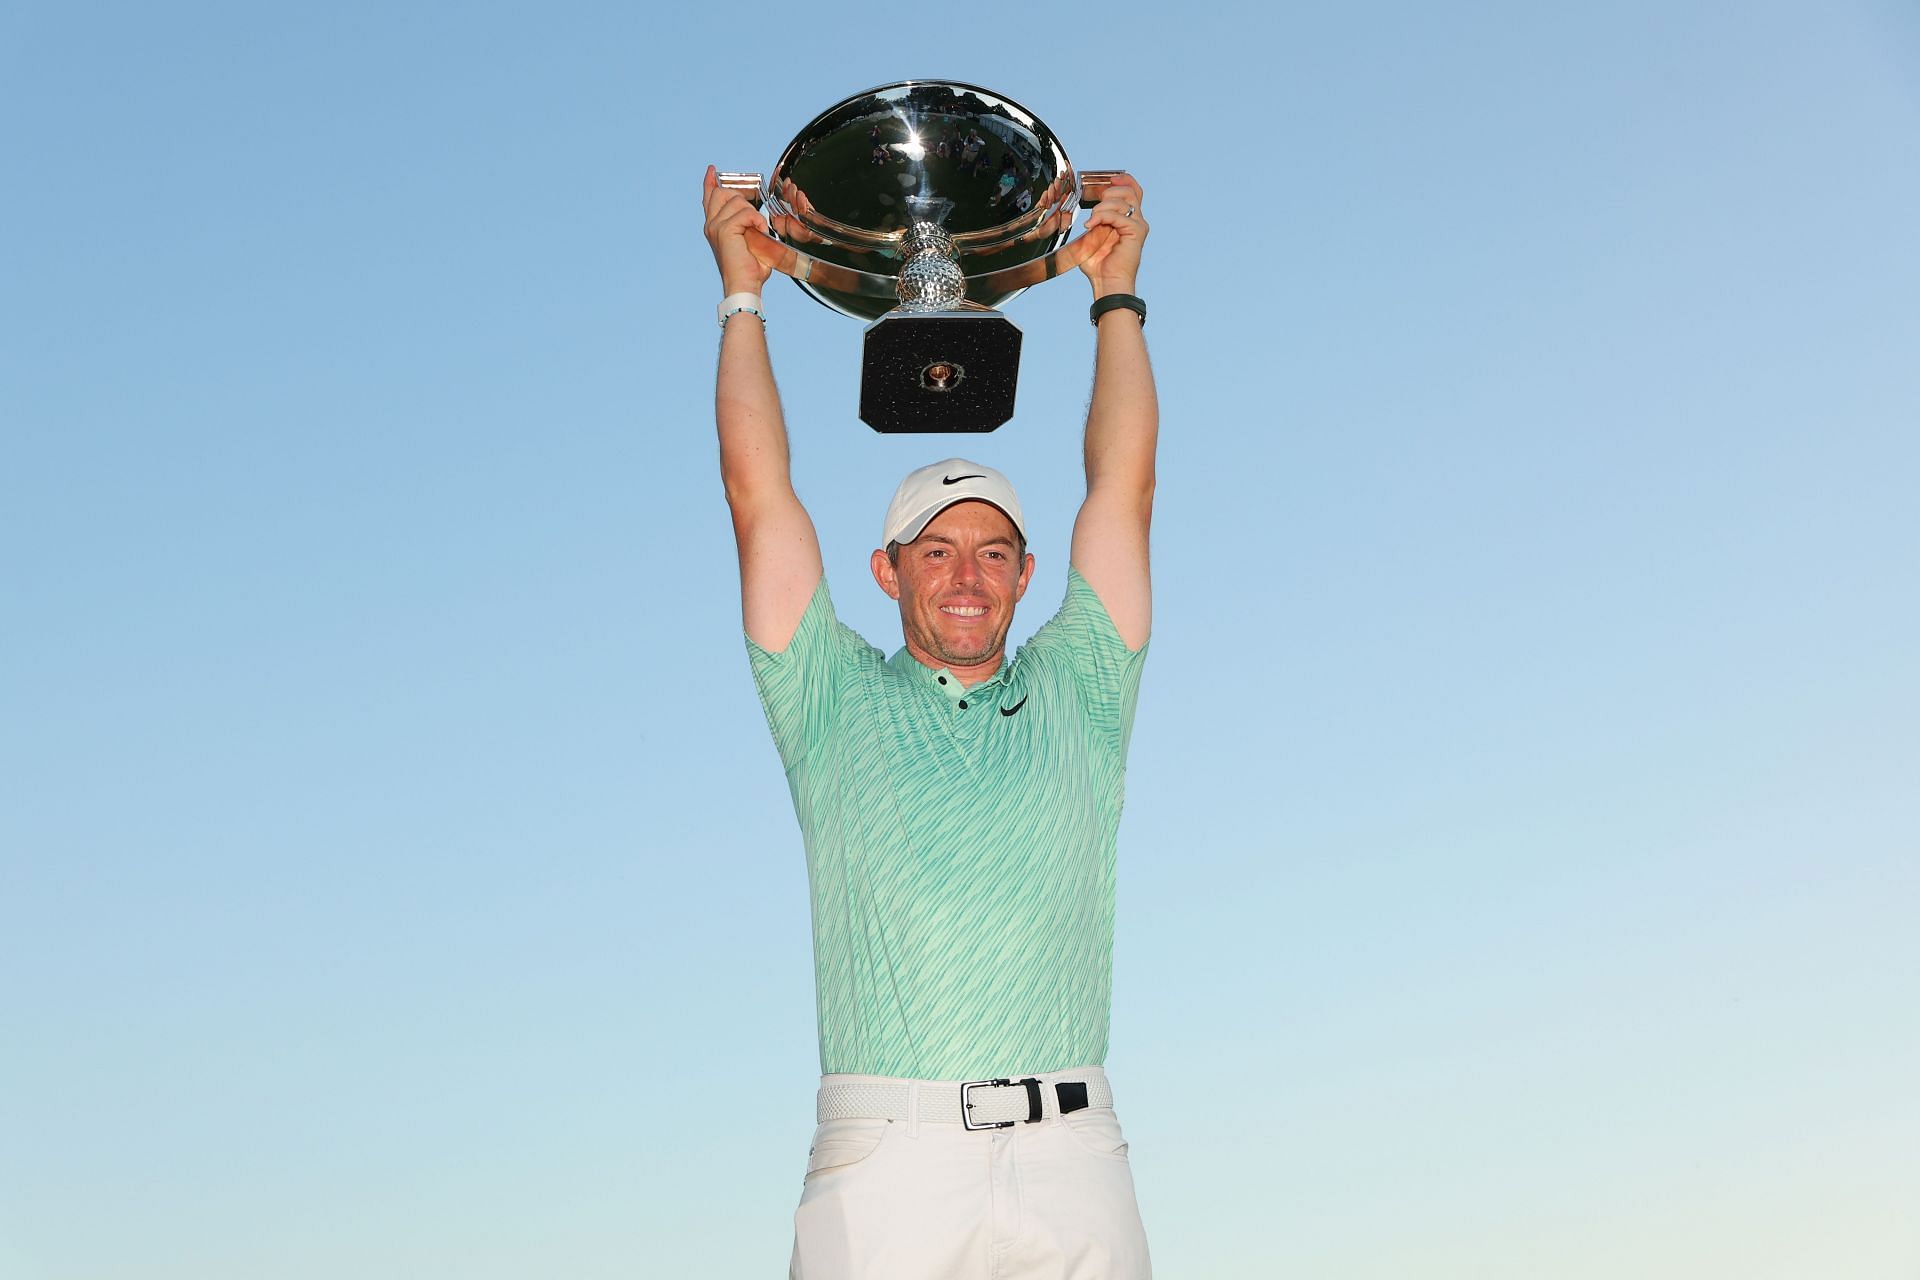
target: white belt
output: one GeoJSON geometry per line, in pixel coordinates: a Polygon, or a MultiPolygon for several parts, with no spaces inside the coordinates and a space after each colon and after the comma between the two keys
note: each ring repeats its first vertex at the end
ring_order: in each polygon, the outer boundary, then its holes
{"type": "Polygon", "coordinates": [[[969,1082],[926,1081],[877,1077],[827,1077],[817,1096],[817,1121],[853,1118],[868,1118],[958,1124],[973,1130],[1006,1128],[1021,1123],[1034,1123],[1085,1108],[1112,1108],[1114,1095],[1103,1070],[1094,1068],[969,1082]]]}

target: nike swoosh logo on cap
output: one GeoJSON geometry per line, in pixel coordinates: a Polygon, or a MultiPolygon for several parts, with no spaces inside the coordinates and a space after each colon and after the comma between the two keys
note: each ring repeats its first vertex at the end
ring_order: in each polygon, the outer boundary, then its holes
{"type": "Polygon", "coordinates": [[[1011,716],[1017,713],[1026,703],[1031,694],[1025,696],[1017,703],[1010,707],[999,707],[1000,713],[1003,717],[1011,716]]]}
{"type": "Polygon", "coordinates": [[[973,474],[956,477],[949,477],[943,476],[942,481],[943,485],[951,485],[967,479],[978,478],[985,478],[984,474],[973,474]]]}

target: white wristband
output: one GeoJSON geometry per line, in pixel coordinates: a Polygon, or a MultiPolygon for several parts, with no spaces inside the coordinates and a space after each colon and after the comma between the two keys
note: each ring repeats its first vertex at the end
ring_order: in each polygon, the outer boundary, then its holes
{"type": "Polygon", "coordinates": [[[752,314],[764,324],[765,320],[762,298],[758,293],[740,292],[726,296],[718,305],[717,312],[720,327],[724,330],[730,318],[734,315],[744,312],[752,314]]]}

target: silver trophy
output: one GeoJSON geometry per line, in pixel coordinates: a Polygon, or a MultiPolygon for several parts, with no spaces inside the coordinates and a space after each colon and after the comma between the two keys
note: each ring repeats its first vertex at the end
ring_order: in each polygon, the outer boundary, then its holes
{"type": "Polygon", "coordinates": [[[789,143],[770,174],[722,172],[720,184],[747,194],[768,218],[768,234],[748,237],[757,257],[828,307],[867,322],[859,416],[881,432],[986,432],[1008,421],[1014,410],[1021,331],[997,309],[1032,285],[1067,271],[1108,244],[1114,233],[1101,227],[1068,244],[1076,207],[1092,207],[1122,170],[1075,172],[1053,132],[1018,103],[990,91],[958,82],[915,80],[882,86],[843,100],[814,119],[789,143]]]}

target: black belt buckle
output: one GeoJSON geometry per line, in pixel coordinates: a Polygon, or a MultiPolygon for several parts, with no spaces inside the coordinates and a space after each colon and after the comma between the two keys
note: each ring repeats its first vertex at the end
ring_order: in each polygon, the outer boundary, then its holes
{"type": "Polygon", "coordinates": [[[1018,1121],[1008,1120],[975,1124],[971,1117],[971,1090],[982,1087],[1011,1087],[1017,1084],[1025,1088],[1028,1097],[1029,1113],[1026,1123],[1035,1123],[1042,1119],[1042,1106],[1040,1084],[1037,1078],[1030,1077],[1017,1081],[1007,1078],[983,1080],[964,1083],[961,1087],[963,1128],[969,1131],[991,1130],[1012,1127],[1018,1121]]]}

